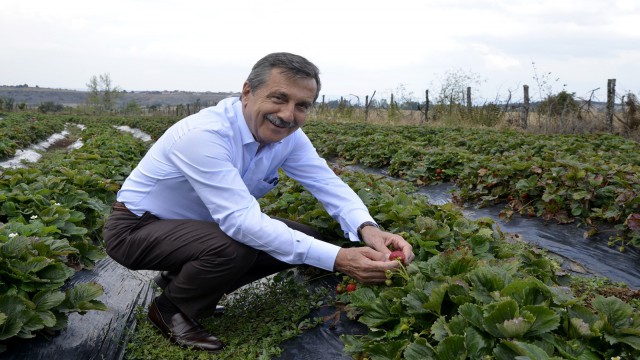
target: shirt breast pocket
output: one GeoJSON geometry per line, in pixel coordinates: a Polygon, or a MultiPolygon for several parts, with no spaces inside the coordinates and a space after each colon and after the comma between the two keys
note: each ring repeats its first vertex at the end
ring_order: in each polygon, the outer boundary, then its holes
{"type": "Polygon", "coordinates": [[[269,177],[265,179],[256,182],[251,192],[255,198],[260,198],[265,195],[274,188],[279,182],[279,176],[269,177]]]}

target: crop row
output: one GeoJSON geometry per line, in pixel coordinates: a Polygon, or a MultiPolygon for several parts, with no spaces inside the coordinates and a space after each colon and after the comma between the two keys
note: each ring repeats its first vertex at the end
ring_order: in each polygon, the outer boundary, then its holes
{"type": "MultiPolygon", "coordinates": [[[[416,258],[412,264],[388,275],[389,282],[384,285],[358,285],[357,290],[338,295],[338,301],[348,304],[345,312],[368,327],[367,335],[342,335],[346,353],[358,359],[514,359],[519,357],[533,359],[570,359],[635,358],[640,356],[640,315],[632,306],[615,297],[593,296],[579,296],[569,287],[561,285],[572,281],[557,276],[558,265],[541,251],[520,242],[511,241],[495,225],[491,219],[468,220],[451,204],[439,206],[430,205],[422,195],[406,195],[412,188],[404,182],[393,182],[376,175],[348,172],[336,166],[335,171],[358,193],[383,228],[401,234],[413,245],[416,258]]],[[[283,177],[280,186],[261,200],[264,210],[271,215],[302,221],[325,230],[325,236],[338,240],[340,236],[339,228],[313,197],[294,181],[283,177]]]]}
{"type": "MultiPolygon", "coordinates": [[[[94,283],[85,283],[68,286],[67,282],[76,271],[93,267],[96,261],[104,257],[101,233],[105,218],[121,182],[146,150],[146,145],[128,135],[124,135],[109,125],[94,121],[82,131],[74,126],[71,136],[83,138],[84,147],[69,152],[65,149],[45,154],[41,161],[24,168],[0,170],[0,310],[0,341],[14,337],[29,338],[39,333],[65,328],[68,315],[75,312],[83,313],[90,310],[106,310],[104,304],[96,299],[102,294],[102,287],[94,283]]],[[[73,118],[52,118],[52,124],[39,137],[46,138],[73,118]]],[[[47,123],[47,119],[38,119],[38,123],[47,123]]],[[[0,343],[0,352],[5,347],[0,343]]]]}
{"type": "Polygon", "coordinates": [[[467,202],[482,206],[499,203],[506,204],[502,215],[508,218],[517,213],[526,216],[535,216],[563,223],[582,221],[587,229],[586,235],[594,235],[598,230],[598,224],[613,224],[618,231],[609,244],[618,242],[622,250],[627,243],[639,248],[640,241],[640,145],[633,141],[609,134],[580,135],[533,135],[510,131],[499,131],[488,129],[433,128],[416,126],[386,126],[363,124],[341,124],[315,122],[306,125],[305,130],[320,153],[327,158],[338,158],[375,168],[385,168],[390,175],[408,180],[420,185],[446,181],[456,182],[454,199],[459,205],[467,202]]]}
{"type": "MultiPolygon", "coordinates": [[[[410,266],[389,274],[389,285],[359,287],[356,291],[340,295],[360,321],[369,327],[368,335],[343,337],[347,353],[361,358],[406,359],[511,359],[520,356],[539,359],[553,358],[586,359],[640,356],[640,317],[633,307],[614,297],[577,296],[556,277],[557,265],[542,252],[506,238],[490,219],[468,220],[452,205],[432,206],[421,196],[406,195],[415,189],[411,183],[388,181],[382,176],[353,173],[335,167],[335,171],[358,193],[383,228],[402,234],[414,247],[417,259],[410,266]]],[[[170,119],[88,118],[51,118],[55,122],[82,122],[87,129],[76,135],[82,137],[85,146],[71,152],[55,152],[26,169],[5,170],[0,177],[0,261],[4,262],[0,270],[0,341],[15,336],[28,338],[38,331],[62,328],[67,314],[105,307],[95,300],[101,289],[95,284],[60,290],[75,268],[89,267],[103,255],[100,232],[110,205],[120,184],[147,149],[147,145],[113,128],[113,124],[140,128],[156,138],[174,121],[170,119]]],[[[572,165],[584,166],[584,176],[581,172],[567,177],[566,187],[574,186],[578,179],[589,178],[597,187],[599,166],[635,169],[638,165],[638,146],[615,137],[555,138],[534,138],[520,134],[473,130],[311,123],[305,128],[320,153],[328,157],[338,157],[372,167],[386,168],[392,176],[404,177],[418,185],[455,179],[467,201],[499,201],[515,195],[533,175],[572,165]],[[496,176],[498,169],[505,172],[503,182],[488,186],[496,176]],[[597,155],[603,164],[591,165],[597,155]],[[544,160],[556,166],[547,170],[544,160]],[[504,186],[505,193],[491,193],[504,186]]],[[[293,219],[316,226],[332,239],[342,238],[339,226],[299,184],[283,177],[281,185],[260,201],[266,213],[293,219]]],[[[543,201],[543,196],[530,191],[530,201],[543,201]]],[[[627,188],[637,196],[638,191],[633,182],[627,188]]],[[[612,178],[620,177],[623,171],[610,173],[612,178]]],[[[636,210],[634,202],[625,205],[636,210]]]]}

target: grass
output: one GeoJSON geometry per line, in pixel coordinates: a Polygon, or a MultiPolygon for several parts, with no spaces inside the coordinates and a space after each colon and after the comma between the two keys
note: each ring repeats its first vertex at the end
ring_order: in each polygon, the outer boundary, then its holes
{"type": "Polygon", "coordinates": [[[312,319],[308,317],[311,310],[322,305],[328,295],[326,289],[312,290],[308,285],[310,281],[303,279],[290,270],[243,287],[221,301],[225,308],[224,315],[209,318],[200,322],[208,331],[222,340],[227,346],[223,352],[216,354],[210,354],[206,352],[180,348],[167,340],[146,320],[146,309],[139,309],[137,317],[138,325],[131,335],[131,341],[127,344],[126,359],[231,359],[235,360],[250,359],[271,359],[283,352],[279,346],[283,341],[296,337],[303,331],[319,324],[322,319],[312,319]]]}
{"type": "MultiPolygon", "coordinates": [[[[458,127],[469,128],[488,127],[498,129],[514,129],[536,134],[571,134],[604,133],[609,132],[604,111],[593,109],[585,109],[579,112],[557,116],[550,116],[533,110],[529,112],[527,129],[521,129],[521,110],[504,110],[504,108],[497,106],[476,107],[469,113],[463,108],[455,109],[451,112],[445,111],[436,111],[435,106],[429,112],[429,120],[425,121],[422,112],[415,110],[400,110],[391,117],[388,109],[370,109],[365,122],[364,109],[357,108],[337,109],[325,109],[317,108],[310,116],[309,121],[349,122],[354,123],[363,122],[382,125],[422,125],[436,127],[458,127]]],[[[618,119],[628,117],[626,113],[616,113],[614,120],[613,132],[618,135],[640,141],[640,129],[629,129],[618,119]]]]}

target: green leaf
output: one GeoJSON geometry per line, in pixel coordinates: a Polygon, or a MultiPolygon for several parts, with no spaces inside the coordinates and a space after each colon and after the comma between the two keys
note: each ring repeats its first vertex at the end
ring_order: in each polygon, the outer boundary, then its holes
{"type": "Polygon", "coordinates": [[[483,322],[484,324],[483,312],[480,306],[470,303],[461,305],[458,309],[459,313],[472,325],[479,329],[484,329],[483,322]]]}
{"type": "Polygon", "coordinates": [[[573,305],[579,301],[574,295],[572,289],[567,287],[552,286],[554,287],[547,287],[552,294],[553,302],[562,307],[566,307],[572,305],[573,305]]]}
{"type": "Polygon", "coordinates": [[[443,340],[450,335],[450,332],[447,325],[446,321],[443,317],[439,317],[432,325],[430,330],[432,338],[438,342],[439,342],[443,340]]]}
{"type": "Polygon", "coordinates": [[[523,337],[526,332],[532,327],[532,323],[529,319],[522,317],[517,317],[504,321],[503,323],[499,323],[494,326],[499,330],[501,337],[512,338],[519,338],[523,337]]]}
{"type": "MultiPolygon", "coordinates": [[[[549,355],[541,348],[533,344],[517,341],[504,341],[500,344],[507,348],[517,355],[515,358],[511,356],[511,359],[516,359],[545,360],[550,359],[549,355]]],[[[500,356],[498,359],[502,359],[500,356]]]]}
{"type": "Polygon", "coordinates": [[[439,343],[436,347],[436,352],[439,359],[457,360],[458,359],[462,360],[466,359],[467,355],[467,351],[465,345],[465,337],[458,335],[454,335],[448,337],[439,343]]]}
{"type": "Polygon", "coordinates": [[[373,304],[377,298],[376,295],[371,288],[363,287],[359,287],[356,291],[352,292],[350,298],[351,304],[355,306],[360,307],[366,310],[371,308],[371,304],[373,304]]]}
{"type": "Polygon", "coordinates": [[[424,314],[428,313],[427,309],[422,305],[429,302],[429,297],[424,291],[420,290],[414,289],[401,301],[407,306],[407,313],[414,315],[420,314],[424,314]]]}
{"type": "Polygon", "coordinates": [[[365,346],[365,351],[370,355],[372,360],[399,360],[404,348],[410,343],[406,340],[396,340],[394,341],[387,341],[383,343],[376,343],[365,346]]]}
{"type": "Polygon", "coordinates": [[[378,298],[373,302],[365,312],[358,320],[371,328],[376,328],[383,324],[396,319],[396,317],[391,313],[388,301],[382,298],[378,298]]]}
{"type": "Polygon", "coordinates": [[[361,340],[362,337],[359,335],[341,335],[340,338],[344,344],[343,352],[349,355],[354,355],[362,353],[364,350],[364,344],[361,340]]]}
{"type": "Polygon", "coordinates": [[[409,360],[439,360],[435,353],[432,347],[427,343],[426,339],[422,338],[418,338],[412,343],[408,345],[405,349],[404,354],[404,359],[409,360]]]}
{"type": "Polygon", "coordinates": [[[41,291],[34,295],[32,300],[36,305],[36,310],[43,311],[51,309],[57,306],[63,302],[65,298],[65,294],[60,291],[41,291]]]}
{"type": "Polygon", "coordinates": [[[52,328],[56,325],[57,320],[55,316],[52,312],[47,310],[48,311],[38,311],[37,314],[39,317],[42,323],[45,327],[52,328]]]}
{"type": "Polygon", "coordinates": [[[463,280],[458,280],[458,281],[450,284],[447,290],[448,295],[451,300],[454,304],[461,305],[473,302],[473,298],[469,295],[469,290],[462,281],[463,280]]]}
{"type": "Polygon", "coordinates": [[[572,193],[572,199],[577,200],[581,200],[586,198],[590,196],[588,192],[583,190],[578,191],[572,193]]]}
{"type": "Polygon", "coordinates": [[[597,296],[592,305],[605,319],[608,324],[615,329],[625,328],[629,326],[631,318],[633,314],[633,308],[618,298],[612,297],[605,298],[601,296],[597,296]]]}
{"type": "Polygon", "coordinates": [[[465,346],[469,354],[474,354],[474,358],[480,358],[480,356],[484,354],[488,354],[493,345],[492,340],[483,336],[483,334],[474,327],[468,327],[465,331],[464,338],[465,336],[465,346]]]}
{"type": "Polygon", "coordinates": [[[18,336],[24,338],[31,338],[35,336],[32,332],[43,329],[45,326],[44,322],[37,312],[33,311],[29,311],[26,317],[26,321],[23,323],[22,328],[18,336]]]}
{"type": "Polygon", "coordinates": [[[493,301],[492,292],[502,290],[506,283],[507,275],[504,270],[494,267],[485,266],[474,269],[469,275],[469,282],[472,286],[471,295],[478,300],[485,303],[489,303],[493,301]]]}
{"type": "Polygon", "coordinates": [[[430,292],[429,301],[422,306],[426,309],[429,310],[438,315],[440,315],[443,301],[447,292],[448,284],[443,283],[432,288],[430,292]]]}
{"type": "MultiPolygon", "coordinates": [[[[616,338],[616,342],[620,343],[624,343],[631,346],[632,347],[636,350],[640,350],[640,336],[625,336],[619,335],[614,338],[616,338]]],[[[605,335],[605,339],[609,337],[605,335]]]]}
{"type": "Polygon", "coordinates": [[[107,310],[106,306],[101,302],[96,300],[95,299],[103,294],[103,287],[95,283],[78,283],[72,288],[67,290],[65,300],[61,305],[60,309],[68,312],[73,311],[82,312],[90,310],[107,310]]]}
{"type": "Polygon", "coordinates": [[[24,299],[16,295],[5,294],[0,296],[0,313],[5,314],[5,319],[0,328],[0,340],[4,340],[16,336],[22,328],[23,324],[26,319],[23,313],[27,310],[24,299]]]}
{"type": "Polygon", "coordinates": [[[520,309],[522,312],[526,311],[530,313],[535,317],[535,321],[527,332],[525,336],[538,336],[545,333],[555,330],[560,324],[560,315],[556,312],[550,309],[545,306],[539,305],[532,305],[530,306],[526,306],[520,309]]]}
{"type": "Polygon", "coordinates": [[[570,324],[572,328],[580,337],[589,338],[595,336],[595,334],[591,331],[590,326],[590,325],[586,323],[583,319],[577,318],[571,318],[570,320],[570,324]]]}
{"type": "Polygon", "coordinates": [[[44,279],[49,281],[49,282],[58,284],[63,283],[73,275],[75,271],[64,264],[59,262],[53,263],[40,270],[37,274],[40,279],[44,279]]]}
{"type": "Polygon", "coordinates": [[[499,325],[503,326],[504,323],[518,317],[518,306],[514,299],[507,299],[500,302],[490,304],[487,310],[487,315],[485,315],[483,325],[485,330],[494,336],[499,338],[506,336],[498,326],[499,325]]]}
{"type": "Polygon", "coordinates": [[[535,278],[523,279],[515,280],[508,285],[500,292],[502,296],[511,297],[521,306],[531,305],[546,304],[548,303],[552,294],[550,292],[544,284],[535,278]]]}
{"type": "Polygon", "coordinates": [[[13,258],[20,257],[26,252],[30,244],[30,240],[23,236],[16,236],[11,238],[5,243],[0,246],[0,253],[5,257],[9,257],[13,258]]]}
{"type": "Polygon", "coordinates": [[[19,270],[23,274],[29,274],[36,273],[41,270],[48,266],[52,263],[52,260],[46,257],[42,256],[35,256],[37,257],[32,257],[25,261],[15,262],[13,264],[15,270],[19,270]]]}

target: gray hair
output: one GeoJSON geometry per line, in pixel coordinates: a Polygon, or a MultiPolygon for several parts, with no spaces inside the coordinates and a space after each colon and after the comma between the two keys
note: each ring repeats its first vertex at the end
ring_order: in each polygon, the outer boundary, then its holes
{"type": "Polygon", "coordinates": [[[315,80],[317,87],[314,102],[318,98],[321,87],[321,82],[319,76],[319,68],[302,56],[284,52],[278,52],[269,54],[258,61],[253,67],[246,81],[248,82],[252,93],[257,90],[267,82],[272,69],[277,68],[282,70],[282,74],[291,78],[311,78],[315,80]]]}

